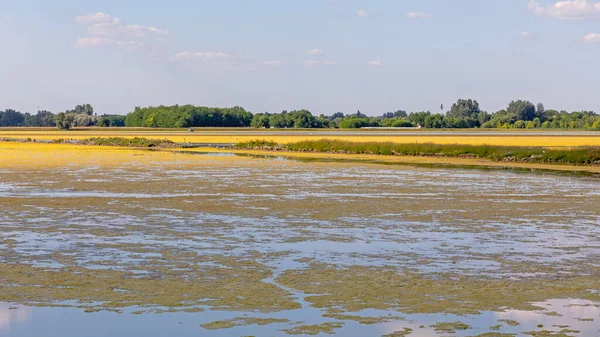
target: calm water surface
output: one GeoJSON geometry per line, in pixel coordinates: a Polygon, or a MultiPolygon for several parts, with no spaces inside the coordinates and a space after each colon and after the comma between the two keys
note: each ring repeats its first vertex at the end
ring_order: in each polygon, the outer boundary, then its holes
{"type": "MultiPolygon", "coordinates": [[[[583,274],[600,266],[600,181],[594,178],[535,173],[333,163],[307,163],[278,158],[258,158],[137,152],[111,163],[111,154],[100,152],[95,156],[50,168],[43,165],[0,168],[0,280],[5,293],[0,296],[0,336],[287,336],[286,328],[330,322],[344,322],[334,333],[341,336],[382,336],[408,327],[414,331],[408,336],[473,336],[494,331],[517,334],[530,331],[570,329],[569,336],[600,336],[600,302],[580,299],[556,299],[546,292],[535,310],[481,310],[480,314],[419,313],[414,307],[363,309],[344,313],[362,317],[397,317],[372,324],[323,316],[334,307],[317,307],[303,288],[281,283],[280,274],[324,265],[328,268],[370,267],[387,268],[435,278],[441,275],[519,280],[583,274]],[[215,288],[214,299],[206,288],[179,295],[175,304],[157,296],[149,298],[147,292],[161,292],[160,283],[136,284],[137,279],[152,282],[193,282],[215,288]],[[212,331],[200,325],[242,317],[284,319],[289,322],[262,325],[250,324],[212,331]],[[242,292],[245,287],[255,287],[270,297],[273,289],[281,292],[281,306],[263,303],[242,292]],[[452,332],[435,331],[433,324],[441,322],[462,322],[471,328],[452,332]],[[51,277],[57,271],[72,275],[90,274],[89,278],[62,282],[51,277]],[[118,286],[121,279],[131,280],[130,288],[118,286]],[[107,301],[106,289],[115,295],[114,304],[107,301]],[[503,318],[516,321],[515,326],[502,323],[503,318]]],[[[43,162],[48,154],[32,154],[43,162]]]]}

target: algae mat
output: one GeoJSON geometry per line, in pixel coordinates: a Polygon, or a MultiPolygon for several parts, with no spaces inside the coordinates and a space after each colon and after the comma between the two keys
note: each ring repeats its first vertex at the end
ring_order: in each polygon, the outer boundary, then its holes
{"type": "Polygon", "coordinates": [[[84,326],[89,336],[123,335],[124,330],[147,336],[258,336],[319,335],[362,336],[507,336],[527,333],[540,336],[587,336],[598,334],[600,314],[600,181],[594,178],[537,173],[411,167],[353,163],[302,162],[284,158],[237,157],[227,153],[179,153],[93,147],[36,145],[5,143],[0,152],[0,335],[15,336],[48,335],[79,336],[84,326]]]}

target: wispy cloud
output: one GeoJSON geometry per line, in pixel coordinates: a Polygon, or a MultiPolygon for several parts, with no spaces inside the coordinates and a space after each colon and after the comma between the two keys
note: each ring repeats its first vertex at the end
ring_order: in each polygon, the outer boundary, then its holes
{"type": "Polygon", "coordinates": [[[150,43],[159,42],[164,42],[168,34],[167,30],[161,29],[151,26],[146,26],[135,24],[124,24],[120,19],[105,13],[99,12],[74,17],[75,22],[87,26],[87,36],[78,39],[75,45],[78,47],[91,47],[105,45],[121,47],[131,50],[137,50],[150,43]]]}
{"type": "Polygon", "coordinates": [[[227,63],[232,59],[232,55],[222,52],[193,52],[186,51],[171,55],[170,60],[175,62],[192,61],[199,61],[204,63],[211,64],[227,63]]]}
{"type": "Polygon", "coordinates": [[[366,10],[362,9],[361,9],[357,11],[357,16],[361,17],[365,17],[368,16],[368,12],[366,10]]]}
{"type": "Polygon", "coordinates": [[[524,32],[520,32],[519,35],[522,38],[527,39],[533,37],[533,34],[531,32],[527,31],[522,31],[524,32]]]}
{"type": "Polygon", "coordinates": [[[373,60],[368,62],[368,64],[371,66],[377,67],[382,65],[381,61],[379,60],[373,60]]]}
{"type": "Polygon", "coordinates": [[[337,64],[337,62],[333,61],[317,61],[307,60],[306,62],[305,60],[305,65],[310,66],[315,66],[319,65],[326,66],[332,66],[337,64]]]}
{"type": "Polygon", "coordinates": [[[307,50],[307,54],[311,56],[316,56],[321,55],[323,54],[323,50],[319,49],[318,49],[314,48],[316,49],[312,49],[308,51],[307,50]]]}
{"type": "Polygon", "coordinates": [[[411,19],[427,19],[432,17],[431,15],[423,12],[408,12],[406,16],[411,19]]]}
{"type": "Polygon", "coordinates": [[[550,5],[544,6],[536,0],[529,0],[528,5],[529,11],[541,16],[545,16],[558,19],[569,19],[573,20],[590,19],[600,19],[600,2],[595,2],[584,0],[573,0],[559,1],[550,5]]]}
{"type": "Polygon", "coordinates": [[[264,61],[260,63],[267,66],[279,66],[281,65],[281,61],[275,60],[267,60],[269,61],[264,61]]]}
{"type": "Polygon", "coordinates": [[[588,34],[587,34],[581,39],[583,42],[590,43],[600,43],[600,33],[590,33],[588,34]]]}

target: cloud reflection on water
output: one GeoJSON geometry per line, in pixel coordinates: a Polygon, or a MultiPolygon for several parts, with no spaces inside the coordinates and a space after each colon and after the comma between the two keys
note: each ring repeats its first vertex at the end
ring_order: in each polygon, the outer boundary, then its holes
{"type": "Polygon", "coordinates": [[[10,331],[11,326],[27,323],[30,320],[32,312],[30,308],[24,307],[19,307],[13,306],[6,304],[0,304],[0,333],[5,333],[10,331]]]}

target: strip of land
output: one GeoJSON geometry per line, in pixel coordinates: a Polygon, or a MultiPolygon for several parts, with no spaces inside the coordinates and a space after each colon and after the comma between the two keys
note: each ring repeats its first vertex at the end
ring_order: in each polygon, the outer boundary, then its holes
{"type": "Polygon", "coordinates": [[[292,143],[278,143],[263,140],[240,143],[225,148],[203,147],[189,148],[189,143],[177,143],[169,140],[159,139],[106,137],[97,137],[82,139],[59,139],[37,142],[32,139],[5,139],[4,143],[0,143],[0,149],[25,150],[41,150],[40,146],[55,146],[59,145],[117,147],[143,149],[149,148],[166,151],[176,151],[186,153],[231,153],[241,155],[270,156],[287,157],[292,159],[322,161],[338,161],[379,164],[400,164],[463,167],[475,167],[546,170],[576,172],[600,173],[600,146],[586,147],[561,147],[557,148],[543,147],[472,145],[426,143],[422,144],[402,144],[390,142],[357,142],[326,139],[303,141],[292,143]],[[10,147],[1,145],[13,143],[10,147]]]}
{"type": "Polygon", "coordinates": [[[262,129],[258,130],[248,129],[237,130],[221,128],[203,129],[198,129],[191,133],[186,130],[137,129],[131,128],[117,130],[113,129],[81,129],[66,131],[59,131],[55,129],[21,129],[0,130],[0,138],[13,139],[30,139],[38,141],[45,141],[59,139],[65,139],[78,140],[99,137],[106,138],[143,138],[167,140],[180,143],[213,144],[233,144],[258,140],[262,140],[285,144],[295,143],[301,141],[326,139],[357,142],[391,142],[401,144],[428,143],[503,146],[533,146],[556,147],[592,146],[600,146],[600,132],[582,131],[501,131],[487,130],[465,131],[413,130],[407,131],[387,130],[280,130],[262,129]]]}

